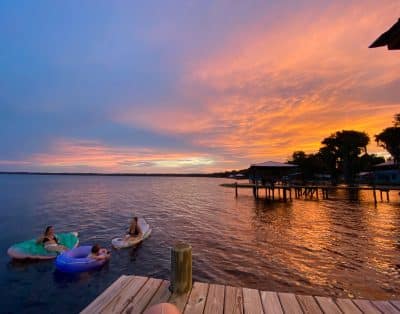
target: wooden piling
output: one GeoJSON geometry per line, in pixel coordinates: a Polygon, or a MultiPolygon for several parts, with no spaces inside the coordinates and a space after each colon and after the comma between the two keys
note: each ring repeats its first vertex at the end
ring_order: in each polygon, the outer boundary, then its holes
{"type": "Polygon", "coordinates": [[[192,287],[192,248],[189,244],[183,243],[179,243],[171,248],[171,279],[170,292],[180,294],[186,293],[190,291],[192,287]]]}
{"type": "Polygon", "coordinates": [[[237,199],[238,195],[238,185],[236,181],[235,183],[235,196],[237,199]]]}

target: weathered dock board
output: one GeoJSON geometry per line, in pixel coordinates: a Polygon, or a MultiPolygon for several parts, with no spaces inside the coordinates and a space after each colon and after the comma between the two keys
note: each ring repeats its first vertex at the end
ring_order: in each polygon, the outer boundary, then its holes
{"type": "Polygon", "coordinates": [[[95,313],[127,313],[138,314],[142,313],[151,306],[163,302],[168,302],[176,305],[182,313],[189,314],[226,313],[251,314],[272,313],[276,314],[291,313],[391,313],[400,313],[400,300],[376,301],[299,295],[290,293],[275,292],[205,283],[195,282],[190,292],[182,295],[173,295],[168,290],[169,282],[165,280],[136,276],[121,276],[80,313],[86,314],[95,313]]]}

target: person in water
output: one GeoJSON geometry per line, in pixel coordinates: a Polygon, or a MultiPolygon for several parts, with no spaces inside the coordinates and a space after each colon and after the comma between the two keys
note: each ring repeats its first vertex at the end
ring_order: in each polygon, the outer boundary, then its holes
{"type": "Polygon", "coordinates": [[[60,244],[54,232],[54,228],[52,226],[48,226],[45,230],[44,235],[39,238],[37,242],[43,244],[46,250],[56,252],[62,252],[68,249],[64,246],[60,244]]]}
{"type": "Polygon", "coordinates": [[[95,246],[92,246],[91,252],[88,256],[88,258],[99,260],[109,259],[110,257],[110,253],[104,248],[99,248],[101,247],[97,244],[93,245],[95,246]]]}
{"type": "Polygon", "coordinates": [[[138,218],[136,217],[134,217],[128,230],[128,232],[125,238],[127,240],[134,238],[141,237],[142,235],[142,231],[138,223],[138,218]]]}

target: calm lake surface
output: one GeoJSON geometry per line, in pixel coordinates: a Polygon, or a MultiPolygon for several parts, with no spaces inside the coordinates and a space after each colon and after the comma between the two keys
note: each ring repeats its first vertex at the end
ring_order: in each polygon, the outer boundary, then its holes
{"type": "Polygon", "coordinates": [[[398,193],[391,195],[391,203],[378,203],[376,208],[369,193],[360,193],[360,201],[342,191],[330,194],[331,200],[296,200],[286,203],[281,202],[269,203],[262,199],[254,200],[250,191],[239,190],[239,197],[235,199],[233,189],[220,187],[219,184],[230,180],[205,178],[130,177],[11,175],[0,175],[0,223],[2,235],[0,239],[0,281],[1,311],[30,313],[39,312],[75,313],[82,309],[101,292],[122,274],[133,274],[169,279],[169,248],[179,240],[187,241],[193,246],[193,270],[194,280],[249,287],[265,290],[288,291],[308,294],[359,297],[382,299],[400,297],[400,210],[398,193]],[[98,243],[109,248],[111,239],[124,233],[132,215],[144,216],[153,228],[152,236],[135,249],[113,250],[111,262],[100,271],[71,276],[57,272],[52,261],[32,262],[12,262],[6,253],[7,248],[14,243],[29,239],[42,233],[45,225],[54,225],[57,232],[79,231],[81,244],[98,243]]]}

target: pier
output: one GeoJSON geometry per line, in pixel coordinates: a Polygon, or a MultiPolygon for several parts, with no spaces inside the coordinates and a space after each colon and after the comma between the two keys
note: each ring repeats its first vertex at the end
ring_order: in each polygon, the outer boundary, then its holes
{"type": "Polygon", "coordinates": [[[400,186],[338,186],[316,185],[271,185],[267,184],[265,185],[249,183],[227,183],[221,184],[221,186],[235,189],[235,195],[237,198],[239,194],[238,189],[253,189],[253,194],[256,199],[260,198],[260,190],[265,190],[265,198],[269,200],[281,200],[285,201],[292,200],[292,191],[295,198],[316,199],[317,201],[320,197],[323,199],[328,199],[331,191],[338,190],[345,190],[350,192],[371,191],[373,195],[374,201],[376,204],[378,201],[378,192],[380,197],[380,201],[385,201],[389,203],[390,199],[389,195],[390,191],[399,191],[400,195],[400,186]]]}
{"type": "Polygon", "coordinates": [[[165,280],[138,276],[127,276],[123,275],[110,286],[82,311],[81,314],[102,313],[128,313],[137,314],[141,313],[153,305],[164,302],[175,304],[182,313],[192,314],[201,313],[208,314],[229,313],[283,313],[387,313],[400,313],[400,300],[383,301],[379,300],[354,299],[336,298],[321,296],[310,296],[284,292],[262,291],[255,289],[237,287],[214,284],[195,282],[189,292],[180,295],[171,293],[169,289],[169,281],[165,280]]]}

